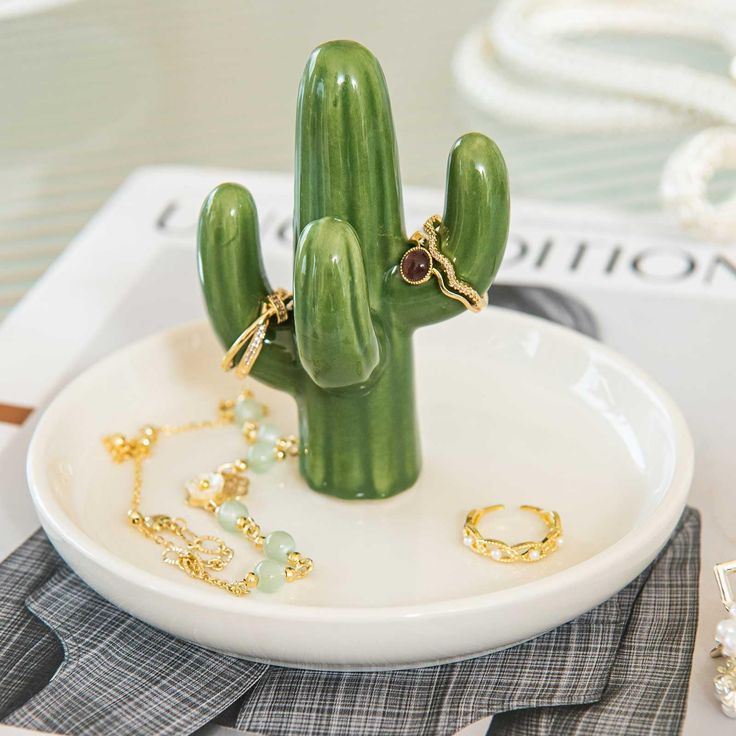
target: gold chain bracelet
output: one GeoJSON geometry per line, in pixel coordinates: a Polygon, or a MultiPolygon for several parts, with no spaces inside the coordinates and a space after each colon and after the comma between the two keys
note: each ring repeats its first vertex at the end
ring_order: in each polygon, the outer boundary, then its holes
{"type": "Polygon", "coordinates": [[[114,462],[122,463],[132,459],[134,470],[133,488],[127,518],[134,529],[163,548],[162,561],[177,567],[189,576],[238,596],[246,595],[256,588],[263,592],[276,592],[284,582],[292,582],[305,577],[313,568],[313,561],[295,550],[292,536],[282,531],[273,532],[265,536],[240,499],[247,494],[249,485],[246,471],[265,472],[273,462],[297,456],[299,451],[296,436],[282,436],[274,426],[262,421],[268,408],[254,400],[251,392],[244,392],[237,399],[220,402],[216,419],[190,422],[182,425],[143,426],[137,436],[129,438],[119,433],[103,437],[104,445],[114,462]],[[192,531],[183,519],[162,514],[144,515],[141,510],[143,483],[143,465],[161,438],[230,425],[240,423],[241,432],[249,446],[248,457],[221,465],[212,473],[202,475],[185,484],[188,504],[214,513],[225,531],[239,532],[266,557],[242,579],[231,582],[210,574],[222,571],[232,559],[233,551],[222,538],[212,535],[199,535],[192,531]]]}

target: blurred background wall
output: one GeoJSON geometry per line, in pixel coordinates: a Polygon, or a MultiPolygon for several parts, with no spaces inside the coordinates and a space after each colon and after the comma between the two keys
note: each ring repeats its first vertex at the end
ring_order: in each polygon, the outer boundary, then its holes
{"type": "MultiPolygon", "coordinates": [[[[461,99],[454,86],[451,68],[452,53],[464,34],[487,17],[495,3],[485,1],[373,0],[367,2],[284,0],[66,0],[0,0],[0,320],[134,167],[152,164],[185,164],[283,171],[292,170],[295,98],[300,74],[310,50],[323,40],[350,37],[368,46],[382,62],[392,97],[404,183],[442,187],[447,153],[456,136],[473,128],[497,139],[507,157],[514,194],[562,202],[604,204],[636,211],[658,210],[657,190],[662,164],[683,135],[663,134],[629,137],[551,134],[486,118],[461,99]]],[[[722,51],[705,45],[639,39],[625,47],[632,52],[675,61],[684,55],[698,68],[720,70],[729,63],[722,51]]],[[[603,48],[620,48],[621,38],[596,39],[603,48]]],[[[726,179],[717,179],[712,188],[728,190],[726,179]]]]}

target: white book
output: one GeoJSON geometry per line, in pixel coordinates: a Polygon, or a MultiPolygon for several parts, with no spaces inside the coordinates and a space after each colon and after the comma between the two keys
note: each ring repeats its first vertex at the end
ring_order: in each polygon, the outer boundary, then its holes
{"type": "MultiPolygon", "coordinates": [[[[701,609],[685,733],[724,732],[729,723],[720,713],[709,686],[716,667],[708,657],[715,624],[723,615],[711,571],[712,564],[736,557],[731,483],[736,476],[736,431],[733,427],[736,408],[733,374],[736,360],[736,252],[695,242],[656,220],[585,208],[569,208],[514,200],[509,245],[497,282],[553,287],[577,299],[593,314],[602,340],[637,362],[671,393],[685,413],[696,443],[696,474],[690,501],[703,515],[701,609]]],[[[264,258],[272,284],[291,284],[291,239],[292,181],[288,176],[232,170],[159,167],[137,170],[101,210],[0,326],[0,478],[0,561],[22,543],[38,526],[28,495],[24,470],[26,448],[39,412],[64,384],[101,356],[140,337],[181,322],[205,317],[196,271],[196,222],[204,196],[221,181],[237,181],[249,187],[258,205],[264,258]]],[[[442,211],[442,192],[407,188],[405,198],[407,231],[417,230],[428,215],[442,211]]]]}

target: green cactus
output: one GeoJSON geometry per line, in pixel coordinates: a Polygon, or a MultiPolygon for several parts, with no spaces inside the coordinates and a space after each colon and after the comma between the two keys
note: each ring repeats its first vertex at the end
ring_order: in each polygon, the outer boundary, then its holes
{"type": "MultiPolygon", "coordinates": [[[[421,464],[413,381],[412,333],[415,329],[462,313],[463,306],[442,295],[434,279],[420,286],[405,284],[397,268],[409,244],[403,225],[401,188],[390,102],[381,68],[370,52],[355,42],[337,41],[319,46],[310,56],[299,88],[296,137],[294,319],[269,329],[267,343],[253,369],[255,378],[292,395],[298,404],[302,475],[313,489],[346,499],[388,497],[410,487],[417,479],[421,464]]],[[[263,299],[272,291],[261,260],[256,206],[248,190],[236,184],[222,184],[205,199],[199,222],[199,271],[210,318],[223,345],[228,346],[257,316],[263,299]]],[[[508,233],[509,205],[507,174],[502,155],[494,143],[479,133],[461,136],[449,155],[442,250],[453,261],[458,276],[483,293],[490,285],[501,262],[508,233]]]]}

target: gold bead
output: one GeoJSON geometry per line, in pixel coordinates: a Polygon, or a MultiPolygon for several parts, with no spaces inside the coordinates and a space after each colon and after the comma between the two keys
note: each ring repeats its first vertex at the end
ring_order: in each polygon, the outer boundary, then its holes
{"type": "Polygon", "coordinates": [[[249,589],[253,589],[257,587],[259,580],[258,575],[253,572],[249,572],[246,576],[244,580],[245,586],[249,589]]]}
{"type": "Polygon", "coordinates": [[[130,510],[128,514],[129,523],[134,526],[139,526],[144,522],[144,518],[139,512],[130,510]]]}
{"type": "Polygon", "coordinates": [[[257,439],[257,435],[258,425],[252,422],[247,422],[249,423],[244,424],[242,430],[242,434],[247,444],[251,445],[255,443],[257,439]]]}
{"type": "Polygon", "coordinates": [[[221,420],[226,422],[230,422],[234,421],[235,417],[234,410],[234,402],[231,400],[224,400],[219,403],[218,408],[218,415],[221,420]]]}
{"type": "Polygon", "coordinates": [[[131,446],[127,439],[124,435],[118,433],[103,438],[103,443],[108,452],[115,463],[121,463],[131,456],[131,446]]]}

